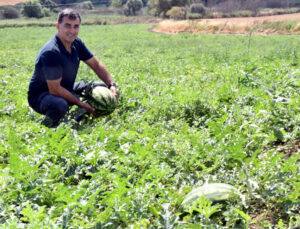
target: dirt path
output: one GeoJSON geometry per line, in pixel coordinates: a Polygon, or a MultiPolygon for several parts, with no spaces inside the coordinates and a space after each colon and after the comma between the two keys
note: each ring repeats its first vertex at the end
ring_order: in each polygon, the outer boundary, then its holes
{"type": "Polygon", "coordinates": [[[0,0],[0,6],[13,5],[24,2],[25,1],[27,0],[0,0]]]}
{"type": "Polygon", "coordinates": [[[204,21],[224,22],[231,21],[229,22],[236,23],[250,23],[268,21],[276,21],[295,20],[299,20],[300,23],[300,13],[295,13],[297,14],[291,14],[277,15],[269,16],[253,17],[249,17],[231,18],[225,18],[207,19],[203,19],[204,21]]]}
{"type": "Polygon", "coordinates": [[[273,34],[277,33],[288,34],[300,34],[300,13],[295,14],[291,14],[279,15],[256,17],[230,18],[225,18],[205,19],[189,21],[190,20],[177,21],[169,20],[165,20],[159,23],[157,27],[152,30],[155,32],[166,33],[170,34],[183,32],[198,33],[210,33],[241,34],[248,33],[253,30],[255,33],[266,34],[273,34]],[[287,27],[282,26],[277,26],[277,24],[288,22],[292,23],[287,27]]]}

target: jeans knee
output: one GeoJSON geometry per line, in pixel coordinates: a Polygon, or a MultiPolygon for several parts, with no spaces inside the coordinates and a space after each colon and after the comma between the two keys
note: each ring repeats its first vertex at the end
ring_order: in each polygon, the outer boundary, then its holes
{"type": "Polygon", "coordinates": [[[62,118],[68,112],[69,106],[66,100],[65,100],[61,98],[57,98],[54,104],[53,102],[48,108],[46,115],[55,120],[58,120],[62,118]]]}
{"type": "Polygon", "coordinates": [[[60,113],[63,114],[67,113],[67,112],[69,108],[69,106],[66,100],[64,100],[58,104],[58,108],[57,108],[60,113]]]}

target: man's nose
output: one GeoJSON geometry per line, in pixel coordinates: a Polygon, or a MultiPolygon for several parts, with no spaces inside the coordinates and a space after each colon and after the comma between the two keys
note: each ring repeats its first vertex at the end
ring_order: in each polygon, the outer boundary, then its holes
{"type": "Polygon", "coordinates": [[[74,33],[76,30],[76,28],[75,27],[71,27],[70,32],[74,33]]]}

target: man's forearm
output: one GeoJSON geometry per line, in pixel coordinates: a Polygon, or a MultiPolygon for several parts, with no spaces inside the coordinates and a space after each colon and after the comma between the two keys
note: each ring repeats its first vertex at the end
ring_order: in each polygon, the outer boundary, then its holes
{"type": "Polygon", "coordinates": [[[63,87],[59,86],[61,87],[56,88],[56,90],[54,91],[50,91],[51,94],[57,96],[61,97],[68,101],[70,103],[76,105],[80,107],[82,107],[82,102],[75,96],[69,91],[63,87]]]}
{"type": "Polygon", "coordinates": [[[98,77],[106,83],[106,85],[108,85],[113,82],[113,80],[110,74],[106,68],[103,64],[99,62],[97,67],[94,69],[96,70],[94,70],[98,77]]]}
{"type": "Polygon", "coordinates": [[[108,85],[113,82],[113,80],[110,74],[104,65],[98,60],[96,56],[93,56],[93,57],[85,62],[87,64],[91,67],[96,74],[102,81],[108,85]]]}

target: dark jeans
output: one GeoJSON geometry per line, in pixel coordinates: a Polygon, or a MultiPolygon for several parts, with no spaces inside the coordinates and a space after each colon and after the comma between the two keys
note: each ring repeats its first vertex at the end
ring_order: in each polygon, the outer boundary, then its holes
{"type": "MultiPolygon", "coordinates": [[[[57,96],[52,95],[47,91],[34,96],[28,96],[28,102],[30,106],[31,107],[37,112],[41,114],[45,115],[55,121],[58,121],[65,116],[69,109],[69,107],[73,105],[62,98],[57,96]]],[[[79,83],[75,83],[73,89],[73,93],[77,96],[81,97],[84,90],[88,85],[90,83],[86,82],[77,82],[79,83]]],[[[95,82],[92,84],[99,86],[103,86],[107,87],[108,86],[104,83],[99,82],[95,82]]]]}

